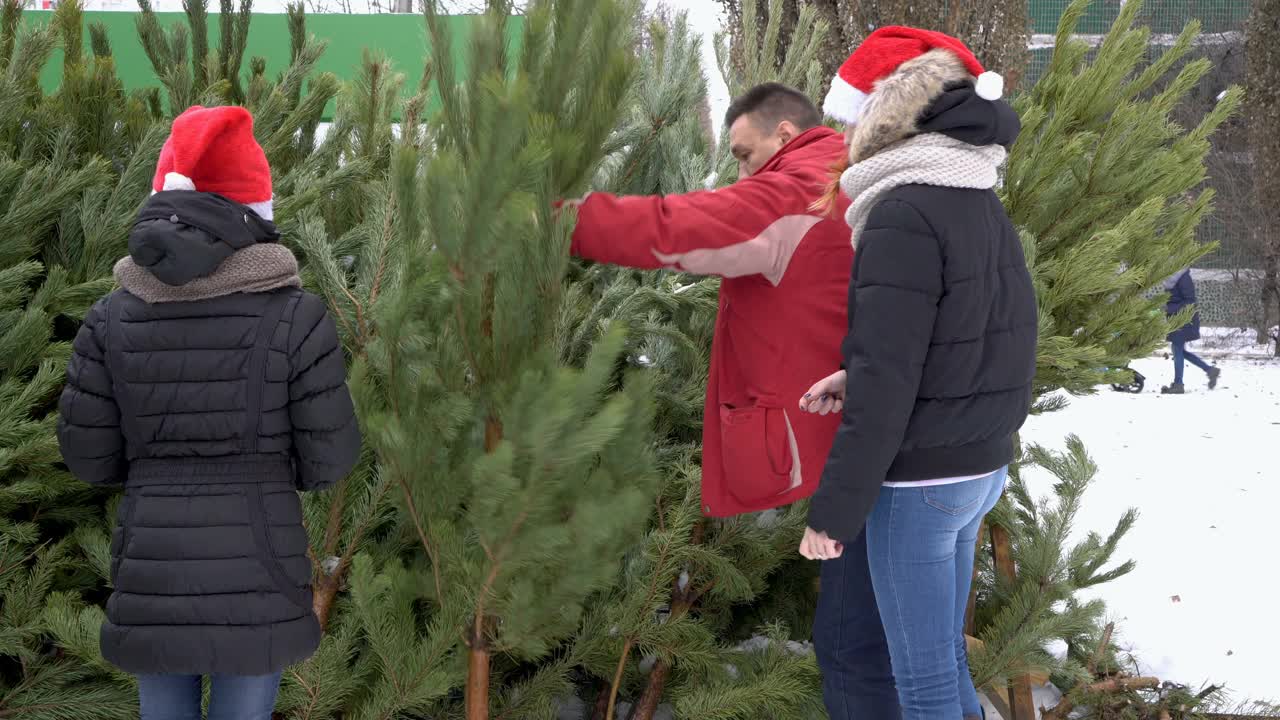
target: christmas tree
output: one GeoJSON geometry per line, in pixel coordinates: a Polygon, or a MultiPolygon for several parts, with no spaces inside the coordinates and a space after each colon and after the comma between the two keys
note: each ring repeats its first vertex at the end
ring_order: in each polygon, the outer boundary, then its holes
{"type": "MultiPolygon", "coordinates": [[[[574,343],[622,320],[632,330],[629,354],[650,375],[656,404],[660,489],[643,541],[632,548],[613,588],[599,597],[575,643],[575,653],[597,688],[592,718],[652,718],[661,704],[671,704],[680,717],[795,718],[818,712],[817,671],[811,655],[788,639],[789,632],[772,613],[752,613],[749,608],[765,595],[778,568],[791,559],[803,524],[801,509],[712,521],[701,517],[699,461],[701,417],[718,282],[669,271],[644,272],[597,266],[584,269],[570,292],[580,300],[570,316],[574,343]]],[[[655,194],[686,192],[733,180],[736,172],[709,177],[711,149],[697,124],[696,110],[706,100],[697,40],[679,17],[651,22],[643,47],[640,75],[616,142],[620,149],[607,160],[594,185],[614,193],[655,194]]],[[[805,67],[813,50],[800,47],[790,59],[790,67],[805,67]]],[[[763,82],[779,70],[770,64],[753,69],[763,82]]],[[[789,630],[807,635],[807,628],[797,626],[789,630]]]]}
{"type": "Polygon", "coordinates": [[[318,227],[302,241],[317,284],[350,325],[353,386],[374,457],[367,480],[347,480],[347,508],[365,508],[367,523],[331,506],[328,525],[336,539],[329,583],[350,568],[350,597],[341,596],[321,654],[299,668],[284,703],[301,717],[322,717],[321,704],[359,717],[465,713],[468,718],[547,716],[556,698],[570,693],[570,672],[578,663],[564,644],[577,634],[588,596],[607,587],[628,541],[640,534],[652,495],[651,404],[646,375],[626,369],[622,328],[568,343],[562,323],[572,212],[555,210],[555,199],[581,193],[599,166],[630,85],[631,8],[619,2],[533,2],[524,14],[518,49],[509,48],[510,5],[493,2],[468,39],[466,78],[455,69],[455,50],[433,5],[427,9],[432,74],[411,104],[368,219],[356,229],[358,252],[318,227]],[[378,513],[381,497],[395,498],[396,518],[378,513]],[[439,112],[422,114],[428,92],[439,96],[439,112]]]}

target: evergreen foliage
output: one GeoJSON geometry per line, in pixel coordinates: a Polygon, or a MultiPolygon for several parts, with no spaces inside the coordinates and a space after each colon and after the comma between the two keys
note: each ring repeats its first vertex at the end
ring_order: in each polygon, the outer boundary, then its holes
{"type": "Polygon", "coordinates": [[[389,496],[399,510],[393,523],[335,518],[322,557],[335,547],[334,575],[351,567],[351,599],[333,619],[321,653],[296,671],[285,701],[301,717],[324,717],[311,706],[344,707],[356,718],[466,713],[467,717],[547,717],[557,699],[572,693],[569,674],[578,663],[572,646],[589,596],[609,586],[625,546],[641,531],[652,494],[651,393],[645,373],[626,370],[622,323],[595,333],[571,333],[562,320],[583,297],[565,289],[572,214],[554,211],[554,200],[581,192],[598,167],[630,86],[628,47],[633,8],[623,3],[568,0],[529,5],[518,52],[506,47],[509,5],[494,2],[470,37],[466,79],[458,75],[443,21],[428,7],[432,75],[393,145],[390,175],[348,266],[340,262],[348,250],[327,231],[304,232],[307,259],[318,285],[350,325],[353,385],[374,460],[367,481],[349,480],[339,490],[370,511],[389,496]],[[419,123],[427,91],[439,94],[440,113],[419,123]],[[330,681],[353,670],[362,678],[357,687],[330,688],[330,681]],[[345,527],[374,530],[354,542],[345,527]]]}
{"type": "MultiPolygon", "coordinates": [[[[140,28],[152,48],[168,47],[166,81],[175,104],[166,104],[157,88],[126,91],[119,80],[104,29],[89,27],[89,47],[84,47],[83,13],[78,2],[61,3],[48,25],[22,23],[21,3],[9,0],[0,13],[0,321],[0,493],[0,716],[86,720],[137,717],[133,680],[102,661],[96,644],[108,582],[109,533],[115,514],[113,496],[78,483],[61,465],[54,432],[56,403],[73,334],[88,305],[112,288],[111,265],[127,252],[126,241],[137,207],[145,199],[171,111],[184,109],[183,88],[210,102],[227,102],[231,82],[182,80],[192,65],[175,38],[199,37],[204,4],[189,5],[190,27],[164,35],[144,11],[140,28]],[[58,48],[65,54],[61,84],[52,95],[42,92],[37,77],[58,48]]],[[[319,123],[321,109],[337,88],[336,78],[321,76],[306,96],[296,92],[310,71],[304,51],[276,84],[257,79],[257,128],[276,165],[278,218],[289,233],[295,214],[316,206],[338,235],[354,222],[342,211],[361,207],[361,186],[374,164],[349,150],[356,123],[339,124],[317,149],[306,131],[319,123]],[[346,201],[336,196],[339,188],[356,197],[346,201]]],[[[295,48],[307,48],[301,14],[295,10],[295,48]]]]}
{"type": "MultiPolygon", "coordinates": [[[[1195,228],[1211,209],[1211,191],[1202,190],[1210,135],[1237,108],[1242,96],[1233,88],[1195,128],[1179,128],[1170,115],[1209,68],[1206,60],[1183,62],[1199,29],[1193,22],[1157,60],[1146,62],[1150,30],[1134,26],[1142,4],[1126,3],[1096,54],[1072,36],[1090,2],[1077,0],[1062,15],[1051,65],[1037,84],[1013,102],[1023,121],[1023,133],[1012,150],[1003,185],[1004,204],[1020,229],[1037,292],[1041,322],[1034,413],[1065,408],[1068,396],[1094,392],[1098,385],[1127,377],[1127,362],[1151,354],[1187,316],[1166,319],[1160,287],[1163,279],[1213,249],[1196,242],[1195,228]]],[[[1131,561],[1112,565],[1120,542],[1136,520],[1136,511],[1124,513],[1110,533],[1090,533],[1083,542],[1071,543],[1070,534],[1083,494],[1097,471],[1077,439],[1069,437],[1065,455],[1028,447],[1005,499],[988,520],[1008,532],[1017,569],[1016,580],[999,579],[987,557],[979,579],[975,632],[985,643],[970,659],[977,684],[994,689],[1021,672],[1050,672],[1061,688],[1087,681],[1090,656],[1103,638],[1102,603],[1078,601],[1077,592],[1118,578],[1133,568],[1131,561]],[[1027,471],[1050,473],[1055,480],[1053,498],[1035,500],[1021,477],[1027,471]],[[1065,659],[1051,658],[1044,650],[1055,639],[1071,648],[1065,659]]]]}
{"type": "MultiPolygon", "coordinates": [[[[823,65],[824,53],[830,50],[824,40],[830,32],[830,24],[810,5],[795,8],[792,14],[784,13],[784,0],[769,0],[767,21],[761,26],[760,0],[741,0],[740,20],[715,37],[717,63],[729,89],[731,97],[737,97],[753,87],[766,82],[777,82],[799,89],[819,105],[831,80],[823,65]],[[783,39],[783,24],[789,20],[791,24],[788,35],[783,39]]],[[[727,136],[729,128],[725,126],[722,131],[715,164],[717,185],[724,186],[737,180],[738,166],[730,151],[727,136]]]]}
{"type": "Polygon", "coordinates": [[[738,21],[731,24],[729,30],[718,33],[716,39],[717,60],[721,71],[728,83],[731,96],[736,96],[763,82],[778,82],[797,88],[815,100],[823,98],[831,78],[823,68],[824,38],[831,30],[830,24],[819,15],[817,8],[811,5],[799,5],[789,14],[783,0],[768,0],[768,6],[761,6],[760,0],[742,0],[737,10],[738,21]],[[787,38],[783,38],[783,27],[789,20],[791,24],[787,38]]]}
{"type": "Polygon", "coordinates": [[[624,195],[676,194],[703,187],[710,173],[708,158],[712,150],[702,129],[697,108],[706,101],[707,89],[701,63],[700,38],[689,28],[686,16],[681,13],[670,20],[651,18],[635,55],[638,66],[635,81],[626,103],[623,117],[606,148],[609,152],[593,184],[597,188],[624,195]]]}
{"type": "Polygon", "coordinates": [[[1033,498],[1019,473],[1013,475],[1005,498],[987,520],[1010,530],[1018,575],[1015,582],[999,577],[989,556],[980,556],[979,569],[980,582],[975,624],[982,647],[970,655],[971,671],[978,687],[991,689],[1002,687],[1016,675],[1049,671],[1058,687],[1073,687],[1087,675],[1085,669],[1098,643],[1105,607],[1101,601],[1080,601],[1076,594],[1127,574],[1135,566],[1131,560],[1112,565],[1121,539],[1137,520],[1137,510],[1126,511],[1109,534],[1089,533],[1084,540],[1073,541],[1074,520],[1081,508],[1084,495],[1098,471],[1077,437],[1067,437],[1065,454],[1034,446],[1028,447],[1019,467],[1051,473],[1055,481],[1053,500],[1033,498]],[[1066,641],[1069,651],[1062,662],[1049,654],[1046,646],[1049,640],[1066,641]]]}
{"type": "MultiPolygon", "coordinates": [[[[906,25],[945,32],[964,41],[989,68],[1003,74],[1008,88],[1016,88],[1027,64],[1031,25],[1029,3],[1019,0],[788,0],[770,2],[767,7],[755,0],[716,0],[725,10],[732,28],[746,27],[747,22],[778,24],[777,32],[781,48],[798,43],[818,43],[823,80],[829,80],[849,54],[872,30],[889,25],[906,25]],[[824,26],[814,30],[801,20],[806,13],[815,15],[824,26]]],[[[825,85],[815,97],[826,91],[825,85]]]]}
{"type": "MultiPolygon", "coordinates": [[[[718,281],[667,271],[645,272],[595,265],[584,270],[569,292],[582,303],[569,317],[575,341],[623,320],[632,329],[629,353],[652,376],[657,419],[660,486],[644,540],[632,548],[612,589],[598,598],[574,646],[585,673],[595,679],[599,692],[593,718],[652,718],[660,703],[672,703],[681,717],[798,718],[818,707],[816,666],[810,653],[788,649],[784,642],[790,631],[807,635],[807,621],[790,628],[772,623],[776,616],[751,614],[749,608],[771,592],[770,580],[779,568],[796,557],[794,550],[804,524],[803,507],[724,520],[702,518],[698,464],[707,366],[715,318],[718,281]]],[[[668,194],[704,189],[709,182],[722,183],[737,174],[708,177],[711,150],[694,122],[706,92],[696,42],[682,16],[668,22],[651,22],[631,109],[615,138],[618,149],[596,178],[596,187],[620,194],[668,194]]],[[[761,83],[778,69],[756,67],[761,83]]],[[[786,603],[788,609],[810,601],[811,593],[786,603]]],[[[792,67],[808,62],[792,58],[792,67]]]]}
{"type": "Polygon", "coordinates": [[[1023,122],[1023,133],[1011,152],[1004,185],[1004,200],[1010,215],[1025,234],[1028,258],[1037,286],[1042,318],[1037,379],[1038,412],[1063,406],[1058,388],[1072,394],[1092,393],[1097,386],[1124,378],[1116,369],[1157,349],[1170,329],[1189,319],[1163,317],[1163,296],[1151,293],[1167,277],[1213,249],[1195,242],[1195,229],[1211,209],[1212,191],[1202,189],[1210,134],[1240,106],[1241,92],[1232,88],[1196,128],[1181,128],[1170,118],[1173,110],[1210,68],[1205,58],[1182,64],[1199,30],[1193,21],[1159,59],[1146,63],[1151,30],[1134,26],[1141,3],[1126,4],[1094,57],[1086,43],[1071,37],[1089,2],[1078,0],[1066,9],[1059,26],[1055,51],[1043,79],[1014,102],[1023,122]]]}

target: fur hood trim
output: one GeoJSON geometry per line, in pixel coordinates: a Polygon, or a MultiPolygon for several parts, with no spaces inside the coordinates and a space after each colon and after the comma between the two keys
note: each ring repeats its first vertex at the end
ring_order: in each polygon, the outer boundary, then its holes
{"type": "Polygon", "coordinates": [[[893,145],[917,134],[920,116],[949,86],[964,82],[974,83],[974,79],[960,59],[951,51],[944,49],[934,49],[901,65],[895,72],[877,84],[874,90],[868,97],[853,131],[849,159],[853,165],[873,156],[893,145]]]}

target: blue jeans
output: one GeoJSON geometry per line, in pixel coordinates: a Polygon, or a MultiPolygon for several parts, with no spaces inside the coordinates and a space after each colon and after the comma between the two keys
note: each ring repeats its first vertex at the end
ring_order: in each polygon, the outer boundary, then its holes
{"type": "MultiPolygon", "coordinates": [[[[208,720],[270,720],[275,705],[282,673],[264,676],[210,675],[210,696],[208,720]]],[[[202,677],[198,675],[139,675],[138,679],[141,720],[201,720],[202,677]]]]}
{"type": "Polygon", "coordinates": [[[863,533],[845,548],[840,559],[823,562],[814,640],[823,679],[824,702],[832,720],[871,718],[889,720],[958,720],[983,714],[969,671],[963,626],[972,579],[977,539],[983,518],[993,508],[1004,490],[1006,467],[982,479],[931,487],[884,487],[863,533]]]}
{"type": "Polygon", "coordinates": [[[1199,357],[1193,353],[1186,350],[1184,342],[1171,342],[1174,367],[1174,384],[1183,384],[1185,361],[1188,361],[1206,373],[1210,373],[1210,366],[1199,357]]]}

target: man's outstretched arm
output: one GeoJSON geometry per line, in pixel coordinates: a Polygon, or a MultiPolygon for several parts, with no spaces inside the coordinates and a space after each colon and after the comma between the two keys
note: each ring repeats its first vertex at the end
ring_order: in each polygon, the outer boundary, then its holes
{"type": "Polygon", "coordinates": [[[594,192],[578,204],[579,219],[573,236],[572,253],[594,261],[645,269],[669,268],[697,274],[733,277],[760,274],[775,283],[779,282],[799,241],[822,218],[785,200],[784,195],[794,195],[795,189],[777,187],[778,179],[746,178],[725,189],[666,196],[619,196],[594,192]]]}

